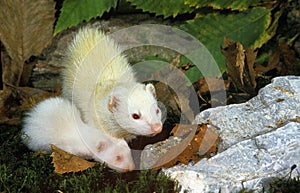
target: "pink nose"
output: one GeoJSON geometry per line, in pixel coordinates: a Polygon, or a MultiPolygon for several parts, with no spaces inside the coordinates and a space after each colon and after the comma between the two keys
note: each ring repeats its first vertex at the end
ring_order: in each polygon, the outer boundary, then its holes
{"type": "Polygon", "coordinates": [[[156,123],[151,125],[151,129],[153,132],[154,133],[160,133],[162,130],[162,124],[160,123],[156,123]]]}
{"type": "Polygon", "coordinates": [[[118,167],[111,165],[108,166],[110,167],[116,170],[116,171],[124,173],[125,172],[129,172],[134,170],[135,169],[135,165],[133,161],[134,160],[130,160],[130,163],[128,163],[124,165],[122,165],[118,167]]]}

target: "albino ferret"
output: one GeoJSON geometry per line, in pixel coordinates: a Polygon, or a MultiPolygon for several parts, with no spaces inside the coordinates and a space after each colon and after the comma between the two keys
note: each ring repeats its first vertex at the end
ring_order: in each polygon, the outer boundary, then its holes
{"type": "Polygon", "coordinates": [[[152,84],[145,85],[137,82],[133,68],[129,64],[127,59],[122,53],[118,45],[107,35],[95,28],[91,27],[86,27],[80,29],[68,47],[63,62],[64,69],[62,74],[63,82],[63,96],[67,98],[75,104],[82,114],[82,118],[84,122],[94,126],[99,129],[112,136],[124,139],[128,141],[134,138],[138,135],[154,135],[162,131],[161,111],[157,104],[155,88],[152,84]]]}
{"type": "Polygon", "coordinates": [[[30,149],[35,151],[42,150],[51,151],[50,143],[60,148],[69,153],[88,159],[93,159],[100,162],[104,162],[111,168],[121,172],[130,171],[134,169],[134,164],[129,147],[125,140],[112,137],[106,134],[102,131],[86,124],[82,120],[78,110],[69,100],[58,97],[50,98],[43,101],[38,104],[29,112],[27,117],[25,117],[23,129],[24,135],[24,140],[30,149]]]}

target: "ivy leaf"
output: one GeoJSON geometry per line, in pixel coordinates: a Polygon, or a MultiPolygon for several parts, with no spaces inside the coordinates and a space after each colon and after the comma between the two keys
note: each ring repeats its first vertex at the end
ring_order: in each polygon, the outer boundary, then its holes
{"type": "Polygon", "coordinates": [[[192,12],[194,9],[184,3],[184,0],[175,0],[171,1],[167,0],[141,0],[128,0],[126,1],[131,2],[132,5],[136,6],[137,9],[141,9],[145,12],[155,13],[157,17],[158,16],[164,16],[164,18],[170,17],[171,16],[175,17],[179,14],[188,13],[192,12]]]}
{"type": "Polygon", "coordinates": [[[61,31],[68,28],[69,27],[74,26],[78,24],[83,21],[83,20],[88,21],[93,18],[98,16],[100,17],[105,13],[103,12],[107,12],[112,8],[116,8],[118,0],[77,0],[79,1],[73,0],[65,0],[63,3],[62,10],[61,8],[61,13],[56,24],[54,33],[55,35],[61,31]]]}
{"type": "Polygon", "coordinates": [[[220,47],[222,46],[224,38],[225,37],[241,42],[245,47],[249,47],[255,49],[260,47],[270,39],[274,34],[267,31],[270,26],[271,22],[271,10],[263,8],[254,8],[247,11],[235,13],[226,14],[216,13],[207,14],[206,16],[200,17],[199,16],[192,20],[187,21],[187,23],[181,26],[182,29],[192,34],[203,43],[213,56],[219,66],[222,73],[226,70],[225,59],[221,52],[220,47]]]}

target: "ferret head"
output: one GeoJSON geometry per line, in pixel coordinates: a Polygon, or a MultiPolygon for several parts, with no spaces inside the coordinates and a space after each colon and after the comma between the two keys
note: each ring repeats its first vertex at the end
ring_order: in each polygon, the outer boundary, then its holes
{"type": "Polygon", "coordinates": [[[151,84],[144,85],[138,83],[133,85],[128,84],[128,85],[118,88],[113,92],[109,102],[109,109],[120,126],[128,132],[137,135],[154,135],[162,131],[161,110],[158,106],[156,98],[156,94],[154,86],[151,84]]]}
{"type": "Polygon", "coordinates": [[[93,158],[97,161],[101,162],[105,162],[108,166],[109,167],[119,172],[125,172],[134,170],[135,167],[134,162],[132,158],[131,152],[129,147],[125,140],[121,139],[114,138],[114,140],[110,141],[99,141],[94,152],[92,152],[93,154],[93,158]]]}

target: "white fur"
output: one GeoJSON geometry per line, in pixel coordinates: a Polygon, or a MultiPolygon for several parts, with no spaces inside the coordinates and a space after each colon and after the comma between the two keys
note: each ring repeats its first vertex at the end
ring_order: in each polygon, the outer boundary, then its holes
{"type": "Polygon", "coordinates": [[[134,169],[134,165],[130,150],[125,140],[111,137],[100,130],[90,126],[82,122],[78,109],[67,100],[59,97],[47,99],[41,102],[30,111],[24,121],[23,131],[24,133],[24,140],[28,147],[34,151],[41,150],[51,151],[50,144],[52,144],[70,153],[84,158],[93,159],[100,162],[106,162],[108,166],[118,171],[126,171],[134,169]]]}
{"type": "Polygon", "coordinates": [[[135,135],[151,135],[159,133],[162,129],[161,112],[155,113],[158,108],[155,96],[155,90],[152,84],[145,86],[137,82],[132,69],[116,44],[106,35],[94,28],[87,27],[80,30],[76,35],[68,50],[64,61],[65,69],[63,75],[63,95],[75,103],[82,113],[84,121],[89,124],[93,125],[111,135],[117,137],[129,140],[135,137],[135,135]],[[141,119],[137,120],[132,119],[132,113],[141,113],[141,119]],[[110,102],[117,102],[112,109],[110,109],[110,102]]]}

